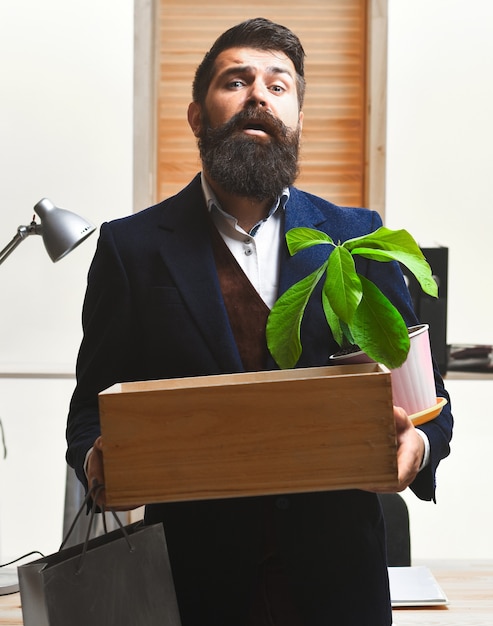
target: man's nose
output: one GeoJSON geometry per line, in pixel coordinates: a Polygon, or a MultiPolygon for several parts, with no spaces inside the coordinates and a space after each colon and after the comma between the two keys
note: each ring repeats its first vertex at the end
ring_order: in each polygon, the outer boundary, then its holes
{"type": "Polygon", "coordinates": [[[250,106],[258,106],[263,108],[268,107],[268,98],[267,89],[265,85],[259,81],[254,81],[251,86],[248,96],[247,104],[250,106]]]}

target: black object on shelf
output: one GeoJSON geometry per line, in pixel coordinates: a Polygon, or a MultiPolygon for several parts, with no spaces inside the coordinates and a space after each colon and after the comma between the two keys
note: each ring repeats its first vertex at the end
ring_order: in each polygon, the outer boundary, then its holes
{"type": "Polygon", "coordinates": [[[416,313],[420,321],[429,325],[430,329],[430,341],[433,355],[442,376],[446,374],[448,367],[447,322],[448,269],[448,247],[438,247],[421,248],[432,270],[433,275],[438,285],[438,298],[433,298],[422,291],[416,279],[404,266],[401,267],[406,278],[416,313]]]}
{"type": "Polygon", "coordinates": [[[452,344],[449,349],[448,369],[451,371],[476,372],[493,372],[493,345],[479,344],[452,344]]]}

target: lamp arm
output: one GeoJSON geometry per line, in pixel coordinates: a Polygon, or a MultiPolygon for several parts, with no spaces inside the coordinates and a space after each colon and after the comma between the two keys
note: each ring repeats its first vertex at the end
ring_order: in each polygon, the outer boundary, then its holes
{"type": "Polygon", "coordinates": [[[2,264],[5,260],[15,249],[22,241],[30,235],[35,234],[40,234],[39,225],[33,220],[29,226],[19,226],[16,234],[12,239],[2,251],[0,251],[0,264],[2,264]]]}

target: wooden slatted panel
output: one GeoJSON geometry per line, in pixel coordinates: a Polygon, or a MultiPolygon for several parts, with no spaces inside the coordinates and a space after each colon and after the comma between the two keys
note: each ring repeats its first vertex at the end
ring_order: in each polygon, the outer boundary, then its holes
{"type": "Polygon", "coordinates": [[[200,167],[195,139],[187,123],[186,113],[191,97],[191,85],[195,69],[218,35],[231,26],[251,17],[262,16],[286,25],[300,37],[307,55],[306,64],[307,91],[304,108],[305,118],[303,132],[300,176],[296,185],[342,205],[363,205],[364,190],[366,49],[366,0],[308,0],[302,3],[294,0],[250,1],[247,7],[242,3],[223,0],[207,3],[200,0],[160,0],[158,39],[159,43],[158,94],[157,198],[161,199],[174,193],[187,184],[200,167]]]}

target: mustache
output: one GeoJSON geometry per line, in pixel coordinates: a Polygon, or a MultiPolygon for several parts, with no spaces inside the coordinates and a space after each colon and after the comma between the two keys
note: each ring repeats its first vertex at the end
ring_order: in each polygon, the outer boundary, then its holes
{"type": "Polygon", "coordinates": [[[217,139],[224,139],[247,128],[254,128],[261,129],[276,140],[282,140],[295,132],[272,114],[262,109],[248,108],[237,113],[229,120],[220,126],[215,128],[211,128],[207,119],[206,128],[206,134],[213,135],[217,139]]]}

